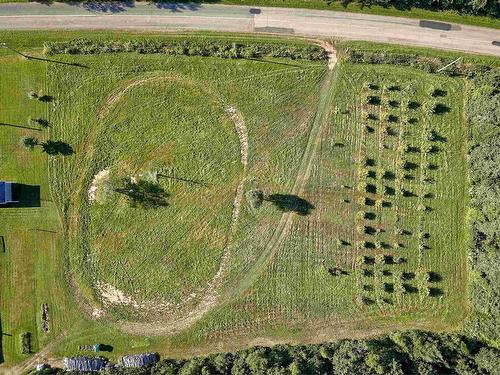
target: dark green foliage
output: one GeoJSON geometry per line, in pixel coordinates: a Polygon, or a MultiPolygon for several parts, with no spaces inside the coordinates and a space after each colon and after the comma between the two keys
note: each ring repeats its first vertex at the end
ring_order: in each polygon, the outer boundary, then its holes
{"type": "MultiPolygon", "coordinates": [[[[439,57],[429,57],[420,55],[389,52],[379,52],[348,49],[341,52],[341,58],[352,63],[381,64],[389,64],[412,67],[430,73],[435,73],[441,68],[448,64],[449,61],[439,57]]],[[[463,75],[467,77],[473,77],[491,69],[484,65],[464,63],[458,63],[440,72],[451,76],[459,75],[463,75]]]]}
{"type": "Polygon", "coordinates": [[[32,350],[31,345],[31,333],[29,332],[22,332],[24,333],[20,334],[20,352],[23,354],[30,354],[32,350]]]}
{"type": "Polygon", "coordinates": [[[327,54],[321,47],[312,45],[296,45],[249,43],[243,44],[217,40],[212,41],[174,40],[131,40],[127,41],[117,40],[104,40],[77,39],[69,41],[44,43],[44,53],[48,55],[59,54],[86,54],[128,52],[136,52],[145,54],[156,53],[163,53],[169,55],[208,56],[227,58],[257,58],[270,57],[311,60],[315,61],[327,59],[327,54]]]}
{"type": "Polygon", "coordinates": [[[141,375],[238,374],[301,374],[335,374],[342,375],[365,374],[426,374],[498,374],[500,355],[497,349],[490,348],[479,342],[472,342],[460,335],[438,334],[420,331],[400,332],[373,340],[345,340],[335,343],[293,346],[289,345],[278,345],[274,347],[256,347],[234,353],[224,353],[212,355],[204,358],[199,357],[186,360],[163,360],[153,366],[140,369],[126,369],[118,367],[104,371],[103,374],[130,375],[141,375]]]}
{"type": "Polygon", "coordinates": [[[471,198],[472,210],[471,219],[473,243],[470,258],[472,269],[470,300],[475,312],[470,328],[471,333],[484,339],[498,342],[500,338],[500,241],[500,138],[500,69],[497,68],[478,76],[473,80],[469,95],[469,100],[467,107],[470,126],[470,162],[471,198]]]}
{"type": "Polygon", "coordinates": [[[164,207],[168,206],[167,199],[168,195],[160,185],[146,180],[139,180],[138,182],[134,182],[129,178],[122,179],[122,186],[114,189],[117,192],[126,195],[129,199],[132,207],[139,207],[147,209],[151,208],[164,207]]]}
{"type": "Polygon", "coordinates": [[[38,145],[38,141],[36,138],[32,137],[27,137],[27,136],[21,138],[21,145],[26,148],[31,150],[36,146],[38,145]]]}
{"type": "Polygon", "coordinates": [[[61,155],[66,156],[70,155],[74,153],[74,151],[70,145],[64,142],[60,141],[47,140],[41,144],[43,152],[47,153],[47,154],[52,156],[61,155]]]}
{"type": "Polygon", "coordinates": [[[500,352],[498,349],[490,348],[485,347],[479,350],[475,357],[475,361],[479,369],[487,373],[498,375],[500,374],[500,352]]]}
{"type": "Polygon", "coordinates": [[[361,0],[344,0],[341,2],[347,6],[350,3],[359,3],[363,5],[377,5],[385,7],[391,6],[397,9],[408,10],[412,8],[418,8],[436,11],[445,10],[452,10],[468,14],[484,15],[492,17],[500,17],[500,3],[496,0],[446,0],[437,2],[432,0],[418,0],[414,1],[402,0],[372,0],[368,2],[361,0]]]}
{"type": "Polygon", "coordinates": [[[262,191],[260,190],[248,190],[245,195],[247,200],[252,208],[254,209],[258,209],[262,204],[264,199],[264,195],[262,191]]]}

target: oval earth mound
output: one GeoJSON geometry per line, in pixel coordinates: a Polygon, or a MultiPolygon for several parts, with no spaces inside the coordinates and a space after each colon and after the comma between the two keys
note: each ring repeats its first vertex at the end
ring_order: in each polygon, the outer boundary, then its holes
{"type": "Polygon", "coordinates": [[[101,118],[94,148],[93,170],[110,169],[110,177],[106,184],[99,187],[103,199],[86,207],[81,216],[87,216],[88,229],[82,231],[83,247],[88,253],[89,265],[92,269],[92,286],[110,314],[120,318],[149,318],[153,315],[181,314],[193,307],[202,296],[200,294],[217,272],[226,243],[235,191],[243,172],[240,157],[239,141],[233,124],[218,101],[213,95],[191,83],[173,78],[162,80],[145,80],[139,84],[130,84],[117,98],[112,96],[109,111],[101,118]],[[132,203],[127,191],[135,180],[157,188],[158,198],[151,204],[132,203]]]}

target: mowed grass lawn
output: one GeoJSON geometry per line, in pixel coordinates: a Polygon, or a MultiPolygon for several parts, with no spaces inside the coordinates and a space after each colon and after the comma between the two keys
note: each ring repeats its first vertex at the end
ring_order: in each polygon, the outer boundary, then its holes
{"type": "Polygon", "coordinates": [[[19,333],[32,332],[35,351],[52,341],[57,355],[76,354],[78,344],[106,343],[115,348],[108,356],[115,357],[124,352],[157,350],[163,354],[177,355],[243,347],[253,339],[315,341],[375,333],[394,328],[423,327],[431,329],[454,329],[466,315],[466,132],[463,109],[463,80],[387,66],[339,65],[328,93],[327,111],[302,199],[310,203],[310,213],[295,216],[266,267],[253,276],[248,274],[271,239],[283,213],[267,200],[256,210],[244,199],[231,243],[227,242],[236,187],[243,179],[245,191],[260,188],[268,195],[291,193],[316,114],[321,86],[327,76],[325,64],[290,60],[225,60],[220,58],[127,54],[82,56],[54,55],[53,60],[81,63],[81,67],[2,56],[0,125],[2,151],[1,178],[40,187],[40,206],[0,209],[0,234],[5,238],[6,252],[1,254],[0,307],[3,336],[3,356],[8,365],[20,361],[19,333]],[[131,336],[117,330],[115,321],[148,322],[186,314],[197,304],[217,271],[227,243],[231,250],[226,277],[220,290],[223,302],[191,327],[171,337],[131,336]],[[132,207],[122,189],[131,178],[160,186],[163,203],[157,208],[132,207]],[[74,154],[47,158],[38,147],[31,151],[20,146],[21,135],[66,142],[74,154]],[[236,108],[248,132],[248,167],[243,168],[234,120],[225,112],[236,108]],[[89,202],[89,190],[97,173],[108,170],[110,176],[100,183],[97,202],[89,202]],[[41,303],[49,303],[49,333],[41,332],[41,303]],[[30,89],[52,97],[45,103],[27,98],[30,89]],[[29,116],[47,118],[50,126],[46,130],[28,121],[29,116]],[[247,278],[252,281],[247,288],[235,288],[247,278]],[[332,276],[335,267],[344,270],[344,275],[332,276]]]}

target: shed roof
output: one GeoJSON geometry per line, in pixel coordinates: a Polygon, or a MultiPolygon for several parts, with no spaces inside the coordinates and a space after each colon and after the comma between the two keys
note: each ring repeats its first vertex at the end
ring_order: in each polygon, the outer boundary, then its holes
{"type": "Polygon", "coordinates": [[[8,182],[0,181],[0,204],[5,204],[13,201],[12,192],[12,182],[8,182]]]}
{"type": "Polygon", "coordinates": [[[141,354],[137,354],[122,356],[121,363],[123,367],[142,367],[150,364],[154,364],[159,361],[159,357],[158,353],[143,353],[141,354]]]}
{"type": "Polygon", "coordinates": [[[64,364],[67,370],[78,371],[98,371],[102,370],[106,367],[108,360],[104,358],[98,357],[81,356],[79,357],[68,357],[64,358],[64,364]]]}

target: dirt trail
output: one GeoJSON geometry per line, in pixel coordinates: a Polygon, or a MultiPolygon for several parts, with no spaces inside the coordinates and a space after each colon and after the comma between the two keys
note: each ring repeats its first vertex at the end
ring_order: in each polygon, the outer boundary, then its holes
{"type": "MultiPolygon", "coordinates": [[[[307,145],[303,155],[293,187],[289,194],[298,195],[302,195],[307,181],[309,177],[316,152],[321,139],[321,131],[328,118],[328,107],[330,100],[333,87],[333,82],[335,75],[335,67],[337,63],[336,51],[330,43],[322,41],[320,44],[328,53],[329,58],[327,75],[321,87],[317,108],[309,136],[307,145]]],[[[233,298],[244,293],[257,279],[261,273],[265,270],[272,260],[279,246],[283,241],[289,230],[294,216],[294,212],[287,212],[282,215],[278,224],[265,248],[257,260],[245,276],[238,284],[234,286],[227,297],[233,298]]]]}
{"type": "Polygon", "coordinates": [[[46,346],[34,354],[26,360],[15,366],[4,370],[4,374],[15,375],[23,374],[35,368],[37,364],[42,363],[48,363],[54,366],[62,367],[62,360],[54,357],[50,355],[53,348],[65,337],[66,333],[63,333],[52,341],[46,346]]]}
{"type": "Polygon", "coordinates": [[[317,44],[321,47],[327,52],[328,58],[328,67],[330,71],[334,70],[338,62],[336,49],[334,47],[331,43],[322,40],[317,44]]]}

